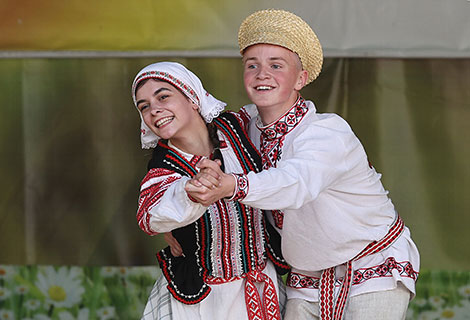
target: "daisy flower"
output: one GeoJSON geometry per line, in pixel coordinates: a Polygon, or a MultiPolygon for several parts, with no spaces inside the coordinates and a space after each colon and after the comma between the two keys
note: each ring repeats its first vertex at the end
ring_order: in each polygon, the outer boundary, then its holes
{"type": "Polygon", "coordinates": [[[470,285],[466,285],[461,287],[458,289],[458,291],[460,294],[462,296],[466,298],[470,298],[470,285]]]}
{"type": "Polygon", "coordinates": [[[418,307],[424,307],[427,303],[427,301],[425,299],[421,298],[417,298],[413,300],[413,304],[418,307]]]}
{"type": "Polygon", "coordinates": [[[15,320],[15,318],[13,312],[9,310],[1,309],[0,312],[0,319],[3,320],[15,320]]]}
{"type": "Polygon", "coordinates": [[[116,270],[117,270],[117,274],[124,278],[128,276],[129,274],[129,270],[131,270],[127,267],[117,267],[116,270]]]}
{"type": "Polygon", "coordinates": [[[443,306],[445,302],[443,298],[440,296],[431,296],[430,298],[429,296],[429,301],[432,306],[436,308],[439,308],[443,306]]]}
{"type": "Polygon", "coordinates": [[[25,304],[26,309],[33,311],[39,308],[41,304],[39,300],[33,299],[29,299],[31,300],[27,300],[25,304]]]}
{"type": "Polygon", "coordinates": [[[0,301],[6,300],[6,299],[10,297],[11,293],[9,290],[3,287],[0,287],[0,301]]]}
{"type": "Polygon", "coordinates": [[[15,273],[15,271],[13,267],[12,266],[0,265],[0,279],[2,279],[7,280],[12,278],[15,273]]]}
{"type": "Polygon", "coordinates": [[[437,311],[438,317],[438,319],[456,319],[460,320],[469,319],[467,316],[468,311],[460,307],[446,307],[441,309],[437,311]]]}
{"type": "Polygon", "coordinates": [[[116,316],[115,309],[114,307],[110,306],[106,307],[104,307],[97,310],[97,314],[100,319],[103,320],[112,319],[116,316]]]}
{"type": "Polygon", "coordinates": [[[101,273],[102,277],[107,278],[111,278],[117,274],[117,271],[115,267],[107,266],[101,268],[101,273]]]}
{"type": "Polygon", "coordinates": [[[58,314],[59,320],[88,320],[89,318],[89,309],[87,308],[82,308],[84,309],[80,309],[77,317],[74,317],[70,312],[66,311],[61,312],[58,314]]]}
{"type": "Polygon", "coordinates": [[[82,285],[80,277],[79,278],[80,272],[75,268],[60,267],[57,271],[53,266],[43,268],[37,277],[36,285],[46,298],[46,302],[55,306],[56,307],[72,307],[78,304],[82,300],[81,297],[85,290],[82,285]]]}
{"type": "Polygon", "coordinates": [[[28,287],[23,285],[20,285],[15,288],[15,292],[20,295],[23,295],[29,292],[29,288],[28,287]]]}
{"type": "Polygon", "coordinates": [[[417,317],[417,320],[437,320],[438,318],[438,314],[436,312],[432,311],[423,311],[425,312],[420,312],[417,317]]]}

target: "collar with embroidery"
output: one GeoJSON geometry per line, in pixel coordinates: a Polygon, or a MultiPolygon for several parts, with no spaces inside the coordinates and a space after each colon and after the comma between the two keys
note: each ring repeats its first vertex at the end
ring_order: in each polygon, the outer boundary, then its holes
{"type": "Polygon", "coordinates": [[[308,111],[305,101],[300,95],[295,104],[282,116],[277,120],[267,126],[263,126],[260,118],[258,117],[256,124],[257,128],[261,131],[262,134],[265,139],[270,140],[278,139],[285,135],[297,126],[308,111]]]}

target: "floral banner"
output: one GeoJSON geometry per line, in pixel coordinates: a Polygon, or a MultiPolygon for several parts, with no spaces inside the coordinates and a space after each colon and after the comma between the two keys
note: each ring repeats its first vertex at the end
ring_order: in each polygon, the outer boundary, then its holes
{"type": "Polygon", "coordinates": [[[65,266],[16,266],[0,265],[0,319],[43,320],[56,319],[60,320],[117,319],[139,319],[151,288],[159,272],[158,267],[87,267],[65,266]]]}
{"type": "MultiPolygon", "coordinates": [[[[56,320],[121,319],[126,320],[139,319],[143,311],[149,292],[161,270],[156,267],[88,267],[66,266],[22,266],[0,265],[0,319],[43,320],[56,320]]],[[[470,272],[432,271],[425,270],[420,273],[417,288],[417,296],[411,302],[408,312],[407,319],[433,320],[442,319],[470,319],[470,272]]]]}

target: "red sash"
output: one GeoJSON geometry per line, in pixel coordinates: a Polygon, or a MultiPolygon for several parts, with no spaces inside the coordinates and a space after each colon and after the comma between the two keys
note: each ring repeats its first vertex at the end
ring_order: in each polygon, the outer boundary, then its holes
{"type": "Polygon", "coordinates": [[[334,302],[335,267],[329,268],[322,271],[320,282],[320,299],[319,297],[320,317],[321,320],[342,320],[352,281],[352,276],[353,272],[352,267],[352,262],[360,259],[366,256],[377,253],[387,248],[400,236],[404,229],[404,223],[398,214],[397,218],[390,228],[387,234],[381,240],[372,242],[368,246],[352,259],[346,263],[346,273],[343,279],[337,299],[334,302]]]}

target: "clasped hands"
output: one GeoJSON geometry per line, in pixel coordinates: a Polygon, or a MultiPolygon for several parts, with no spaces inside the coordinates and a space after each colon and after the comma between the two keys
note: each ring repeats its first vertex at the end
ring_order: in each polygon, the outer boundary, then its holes
{"type": "Polygon", "coordinates": [[[232,175],[224,173],[220,168],[221,161],[217,160],[214,161],[206,158],[199,162],[196,166],[200,169],[199,173],[186,183],[185,190],[189,196],[190,196],[198,202],[205,206],[208,206],[217,201],[223,198],[229,198],[234,194],[236,183],[235,179],[232,175]]]}
{"type": "MultiPolygon", "coordinates": [[[[235,179],[232,175],[224,173],[220,168],[221,161],[217,160],[213,161],[209,159],[203,159],[196,165],[200,170],[200,172],[185,184],[185,191],[194,199],[205,206],[208,206],[217,201],[225,197],[231,197],[234,192],[236,184],[235,179]]],[[[171,252],[173,256],[178,257],[184,255],[182,248],[178,242],[169,231],[168,233],[165,233],[164,238],[170,247],[171,252]]]]}

